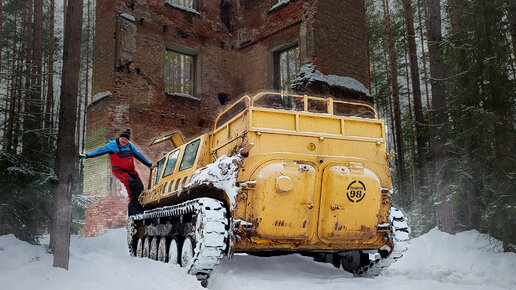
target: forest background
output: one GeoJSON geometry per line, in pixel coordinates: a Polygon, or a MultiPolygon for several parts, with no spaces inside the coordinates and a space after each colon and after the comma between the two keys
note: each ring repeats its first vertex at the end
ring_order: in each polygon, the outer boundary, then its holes
{"type": "MultiPolygon", "coordinates": [[[[394,180],[394,205],[403,209],[409,217],[415,237],[435,227],[449,233],[474,229],[500,240],[505,251],[516,252],[516,94],[516,0],[365,0],[368,33],[369,88],[381,118],[386,120],[388,131],[388,151],[397,153],[390,161],[394,180]]],[[[34,243],[52,228],[52,209],[59,180],[56,168],[58,141],[60,110],[66,94],[62,94],[63,64],[69,54],[63,55],[64,30],[68,6],[77,0],[29,0],[0,0],[0,185],[0,235],[13,233],[20,239],[34,243]]],[[[79,70],[76,106],[72,106],[74,115],[73,152],[83,152],[85,137],[86,109],[91,99],[91,81],[95,12],[95,0],[85,0],[81,9],[83,18],[77,31],[81,31],[80,66],[73,68],[79,70]]],[[[82,227],[84,211],[90,200],[82,195],[82,163],[75,161],[72,203],[72,232],[77,234],[82,227]]]]}

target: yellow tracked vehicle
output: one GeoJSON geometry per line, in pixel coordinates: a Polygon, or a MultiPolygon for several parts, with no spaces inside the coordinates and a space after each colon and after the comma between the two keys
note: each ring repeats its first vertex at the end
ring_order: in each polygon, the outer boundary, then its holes
{"type": "Polygon", "coordinates": [[[264,255],[295,253],[311,256],[317,261],[327,262],[357,275],[374,275],[400,257],[407,247],[409,228],[402,213],[391,207],[392,184],[386,151],[385,124],[370,105],[325,98],[264,92],[251,97],[245,96],[230,106],[217,117],[213,130],[185,144],[178,133],[153,141],[157,143],[169,140],[177,147],[163,157],[151,173],[149,189],[141,194],[140,201],[147,211],[128,217],[128,242],[131,255],[173,263],[179,263],[200,280],[206,282],[212,270],[224,256],[230,257],[236,252],[264,255]]]}

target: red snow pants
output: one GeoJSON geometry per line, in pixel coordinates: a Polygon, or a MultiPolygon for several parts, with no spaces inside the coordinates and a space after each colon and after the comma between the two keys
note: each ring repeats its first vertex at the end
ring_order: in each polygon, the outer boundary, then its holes
{"type": "Polygon", "coordinates": [[[112,167],[112,172],[115,177],[123,183],[127,191],[130,201],[128,205],[128,214],[131,215],[137,214],[143,212],[143,206],[139,203],[138,198],[140,194],[143,189],[143,184],[136,170],[131,171],[112,167]]]}

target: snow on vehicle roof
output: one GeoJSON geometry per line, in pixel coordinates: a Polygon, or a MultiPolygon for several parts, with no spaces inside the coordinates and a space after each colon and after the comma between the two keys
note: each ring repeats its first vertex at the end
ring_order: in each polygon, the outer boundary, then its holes
{"type": "Polygon", "coordinates": [[[321,82],[326,83],[330,86],[336,86],[343,87],[366,94],[368,96],[370,96],[370,92],[364,85],[354,78],[335,75],[325,75],[320,71],[318,67],[311,63],[309,64],[305,64],[301,66],[298,75],[294,80],[292,84],[292,88],[301,86],[301,87],[305,84],[316,82],[321,82]]]}

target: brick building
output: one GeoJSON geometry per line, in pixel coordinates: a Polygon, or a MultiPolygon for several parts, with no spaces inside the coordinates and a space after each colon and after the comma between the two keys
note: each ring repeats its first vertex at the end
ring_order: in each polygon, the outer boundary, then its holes
{"type": "MultiPolygon", "coordinates": [[[[126,127],[132,130],[132,142],[153,162],[172,149],[168,144],[152,147],[152,152],[147,146],[154,138],[179,130],[188,140],[208,130],[218,112],[228,103],[247,93],[252,94],[266,89],[289,90],[291,81],[295,78],[301,65],[312,64],[309,68],[317,68],[322,74],[344,77],[354,85],[342,87],[308,81],[298,88],[312,93],[335,94],[344,93],[347,97],[371,102],[364,87],[367,83],[367,55],[364,0],[97,0],[97,7],[93,78],[93,99],[88,107],[86,149],[90,151],[117,137],[126,127]]],[[[85,161],[84,193],[89,195],[102,197],[86,211],[86,225],[82,231],[85,236],[99,235],[109,228],[122,227],[125,223],[127,196],[125,189],[111,174],[109,159],[106,155],[85,161]]],[[[137,161],[137,169],[146,186],[149,170],[137,161]]]]}

